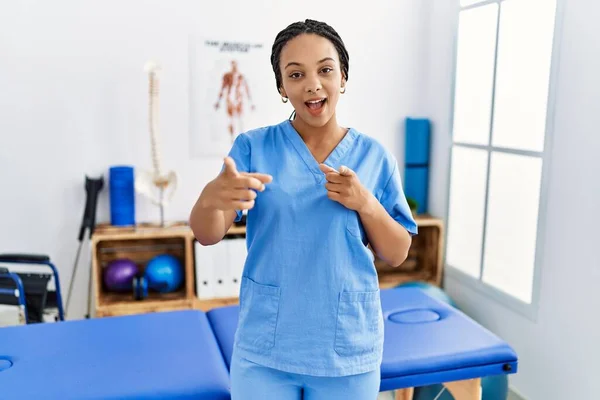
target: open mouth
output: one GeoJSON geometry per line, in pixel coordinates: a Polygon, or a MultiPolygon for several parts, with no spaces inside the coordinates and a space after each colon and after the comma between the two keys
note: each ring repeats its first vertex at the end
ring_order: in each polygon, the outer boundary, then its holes
{"type": "Polygon", "coordinates": [[[313,100],[305,102],[305,103],[311,112],[315,113],[321,110],[325,104],[327,100],[326,98],[324,98],[317,100],[313,100]]]}

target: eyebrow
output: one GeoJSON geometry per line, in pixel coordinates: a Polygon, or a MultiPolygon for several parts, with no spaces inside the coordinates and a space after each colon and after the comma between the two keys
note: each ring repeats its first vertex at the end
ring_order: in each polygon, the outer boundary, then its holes
{"type": "MultiPolygon", "coordinates": [[[[329,57],[325,57],[317,62],[317,64],[320,64],[326,61],[331,61],[335,62],[335,60],[333,58],[329,57]]],[[[284,69],[286,69],[290,66],[294,66],[292,65],[298,66],[302,66],[302,64],[297,62],[289,62],[285,67],[284,69]]]]}

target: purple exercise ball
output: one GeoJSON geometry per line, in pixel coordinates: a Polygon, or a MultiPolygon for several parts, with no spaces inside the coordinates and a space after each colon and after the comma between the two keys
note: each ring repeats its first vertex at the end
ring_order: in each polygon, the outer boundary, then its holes
{"type": "Polygon", "coordinates": [[[136,263],[131,260],[123,258],[124,259],[118,259],[111,262],[105,267],[104,274],[104,282],[108,291],[128,291],[132,290],[132,282],[134,277],[139,273],[139,269],[136,263]]]}

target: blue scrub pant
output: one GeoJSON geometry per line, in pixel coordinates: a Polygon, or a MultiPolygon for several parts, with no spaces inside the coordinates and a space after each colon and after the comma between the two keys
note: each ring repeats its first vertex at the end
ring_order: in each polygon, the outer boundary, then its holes
{"type": "Polygon", "coordinates": [[[259,365],[238,356],[234,350],[230,368],[231,390],[231,400],[302,400],[376,400],[380,386],[380,369],[366,373],[340,377],[322,377],[291,373],[281,371],[259,365]]]}

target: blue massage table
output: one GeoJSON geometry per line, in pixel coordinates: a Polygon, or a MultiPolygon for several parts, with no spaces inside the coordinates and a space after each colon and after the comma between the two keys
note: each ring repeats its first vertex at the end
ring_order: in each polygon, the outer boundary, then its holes
{"type": "MultiPolygon", "coordinates": [[[[229,367],[238,314],[238,306],[228,306],[205,312],[194,310],[176,311],[0,328],[0,398],[17,399],[229,399],[229,367]]],[[[381,369],[381,391],[409,388],[437,383],[444,383],[457,400],[480,399],[479,379],[487,375],[510,374],[517,372],[518,357],[509,345],[454,308],[429,296],[419,289],[410,287],[381,290],[381,299],[385,321],[384,357],[381,369]]],[[[408,389],[397,393],[408,399],[411,395],[408,389]]]]}

